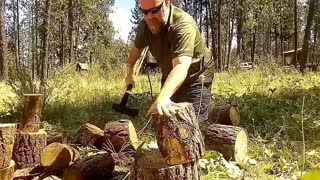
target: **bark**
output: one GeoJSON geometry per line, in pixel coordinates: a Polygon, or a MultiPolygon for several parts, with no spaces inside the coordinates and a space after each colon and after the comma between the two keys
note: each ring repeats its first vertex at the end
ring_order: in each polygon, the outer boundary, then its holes
{"type": "Polygon", "coordinates": [[[16,129],[16,125],[14,124],[0,124],[0,165],[0,169],[2,169],[8,167],[12,158],[13,147],[14,145],[14,141],[16,129]]]}
{"type": "Polygon", "coordinates": [[[304,73],[305,67],[306,69],[306,64],[308,59],[309,51],[309,44],[311,33],[311,29],[315,13],[316,1],[317,0],[310,0],[309,3],[309,10],[307,18],[307,23],[305,29],[305,33],[303,43],[303,53],[300,65],[300,69],[301,73],[304,73]]]}
{"type": "Polygon", "coordinates": [[[23,97],[23,101],[22,118],[22,122],[20,128],[22,131],[27,132],[38,132],[40,128],[41,122],[43,105],[44,101],[44,96],[41,94],[25,94],[23,97]]]}
{"type": "Polygon", "coordinates": [[[104,142],[108,147],[109,150],[117,152],[134,149],[132,145],[134,143],[138,141],[138,138],[134,127],[131,121],[129,120],[121,120],[109,123],[108,122],[105,126],[104,131],[104,142]]]}
{"type": "Polygon", "coordinates": [[[16,135],[13,152],[13,159],[16,163],[16,167],[19,169],[26,168],[35,167],[39,165],[40,165],[40,158],[42,150],[45,148],[46,144],[46,133],[43,129],[39,131],[34,133],[18,132],[16,135]]]}
{"type": "Polygon", "coordinates": [[[226,159],[230,159],[234,160],[239,163],[242,163],[245,157],[246,157],[247,151],[248,139],[246,131],[243,128],[231,126],[217,124],[213,124],[208,127],[208,128],[205,134],[204,139],[206,150],[211,150],[220,152],[225,158],[226,159]]]}
{"type": "Polygon", "coordinates": [[[295,67],[297,66],[298,54],[297,56],[298,36],[298,22],[297,7],[297,0],[295,0],[294,3],[295,3],[294,6],[294,27],[295,25],[294,30],[294,49],[295,53],[292,63],[295,67]]]}
{"type": "Polygon", "coordinates": [[[214,107],[209,115],[209,122],[211,123],[215,123],[227,125],[239,126],[240,122],[240,114],[237,106],[229,104],[225,104],[227,105],[223,105],[215,107],[214,107]]]}
{"type": "Polygon", "coordinates": [[[8,66],[7,55],[6,51],[7,47],[6,35],[5,28],[5,0],[2,0],[0,3],[0,81],[2,80],[6,80],[8,76],[8,66]]]}
{"type": "Polygon", "coordinates": [[[15,163],[12,159],[9,163],[9,166],[5,168],[1,169],[0,170],[0,179],[3,180],[13,180],[14,174],[15,163]]]}
{"type": "Polygon", "coordinates": [[[78,132],[78,138],[77,142],[84,146],[92,145],[98,148],[99,149],[101,149],[104,138],[104,131],[101,129],[89,123],[86,123],[82,125],[78,132]]]}
{"type": "Polygon", "coordinates": [[[74,33],[73,35],[74,27],[74,11],[73,13],[74,9],[73,0],[68,0],[68,13],[69,29],[69,63],[73,62],[74,50],[73,48],[74,44],[74,33]]]}
{"type": "Polygon", "coordinates": [[[156,134],[157,138],[157,143],[161,152],[163,157],[165,157],[168,164],[173,165],[187,163],[196,160],[200,158],[204,155],[204,145],[203,140],[196,116],[193,108],[192,104],[188,103],[179,103],[180,108],[177,112],[177,114],[172,117],[169,117],[164,115],[154,114],[152,117],[155,123],[156,134]]]}
{"type": "Polygon", "coordinates": [[[201,180],[201,170],[196,160],[188,163],[171,166],[166,164],[166,160],[162,157],[160,152],[157,150],[153,151],[144,152],[141,156],[137,157],[134,165],[131,171],[130,178],[132,180],[165,180],[176,179],[197,180],[201,180]]]}

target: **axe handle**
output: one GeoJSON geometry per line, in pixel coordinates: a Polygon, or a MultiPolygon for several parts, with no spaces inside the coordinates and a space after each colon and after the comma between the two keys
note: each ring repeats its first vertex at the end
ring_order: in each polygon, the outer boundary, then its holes
{"type": "Polygon", "coordinates": [[[133,87],[132,84],[129,84],[127,87],[127,88],[121,100],[120,105],[122,106],[126,106],[128,100],[129,94],[128,92],[132,90],[133,87]]]}

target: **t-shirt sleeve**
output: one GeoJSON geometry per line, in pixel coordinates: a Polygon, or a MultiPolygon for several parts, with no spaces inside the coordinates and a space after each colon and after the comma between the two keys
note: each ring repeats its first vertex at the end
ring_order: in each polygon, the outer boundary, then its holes
{"type": "Polygon", "coordinates": [[[191,23],[182,23],[173,29],[171,45],[171,50],[173,58],[179,57],[182,56],[186,56],[193,57],[194,53],[195,42],[196,34],[196,30],[191,23]]]}
{"type": "Polygon", "coordinates": [[[137,27],[137,31],[136,36],[134,42],[134,46],[139,49],[141,49],[147,46],[146,45],[146,44],[144,36],[145,36],[145,31],[144,33],[146,25],[146,24],[144,20],[141,20],[137,27]]]}

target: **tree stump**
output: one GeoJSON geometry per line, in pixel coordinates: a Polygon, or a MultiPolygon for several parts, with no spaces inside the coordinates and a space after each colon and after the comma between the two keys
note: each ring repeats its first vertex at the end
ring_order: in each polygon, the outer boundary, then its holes
{"type": "Polygon", "coordinates": [[[227,104],[225,105],[218,106],[214,108],[213,108],[209,116],[209,121],[210,123],[214,123],[228,125],[239,126],[240,122],[240,114],[238,109],[236,105],[227,104]]]}
{"type": "Polygon", "coordinates": [[[41,157],[41,165],[48,169],[48,170],[53,171],[60,170],[66,167],[72,162],[74,162],[80,159],[80,155],[78,151],[70,146],[69,146],[65,144],[57,143],[53,143],[44,148],[42,152],[41,157]]]}
{"type": "Polygon", "coordinates": [[[14,144],[15,135],[16,131],[16,124],[0,124],[0,169],[5,169],[3,168],[9,167],[12,157],[13,148],[14,144]]]}
{"type": "Polygon", "coordinates": [[[243,161],[246,156],[247,152],[247,148],[248,140],[247,133],[245,129],[239,127],[223,125],[219,124],[213,124],[208,127],[208,128],[204,138],[205,146],[206,146],[206,150],[211,150],[220,152],[227,159],[232,159],[239,163],[243,161]]]}
{"type": "Polygon", "coordinates": [[[22,131],[27,132],[38,132],[40,128],[41,122],[43,104],[44,100],[44,96],[41,94],[24,94],[23,99],[22,121],[20,128],[22,131]]]}
{"type": "Polygon", "coordinates": [[[19,131],[16,135],[13,152],[13,159],[16,163],[17,170],[18,169],[27,168],[31,167],[35,167],[39,165],[40,163],[40,159],[42,150],[46,147],[46,132],[42,129],[37,132],[33,133],[31,133],[19,131]]]}
{"type": "Polygon", "coordinates": [[[203,139],[201,133],[195,113],[193,107],[191,103],[179,103],[180,108],[177,112],[173,117],[164,116],[166,115],[153,114],[152,117],[155,122],[155,126],[157,139],[157,143],[160,151],[167,161],[167,163],[171,165],[182,164],[190,162],[199,159],[203,156],[205,151],[203,139]]]}
{"type": "Polygon", "coordinates": [[[188,163],[170,166],[171,165],[167,165],[165,158],[163,158],[159,150],[144,152],[140,157],[136,157],[134,165],[131,170],[130,179],[133,180],[175,180],[179,179],[192,180],[201,180],[201,170],[197,162],[198,161],[192,161],[188,163]]]}
{"type": "Polygon", "coordinates": [[[100,153],[102,154],[98,154],[92,155],[82,160],[76,162],[69,167],[65,169],[64,173],[63,174],[63,179],[66,180],[83,180],[106,179],[111,177],[114,169],[115,165],[114,161],[110,153],[100,153]]]}
{"type": "Polygon", "coordinates": [[[1,169],[0,170],[0,180],[13,180],[14,174],[15,162],[12,160],[11,160],[8,167],[1,169]]]}
{"type": "Polygon", "coordinates": [[[132,145],[134,143],[138,141],[138,139],[135,128],[130,120],[121,120],[109,123],[108,122],[105,126],[104,131],[104,143],[108,145],[110,142],[113,146],[115,151],[118,152],[122,149],[126,143],[128,145],[126,149],[134,149],[132,145]]]}
{"type": "Polygon", "coordinates": [[[104,131],[96,126],[89,123],[86,123],[82,125],[78,132],[78,138],[77,142],[84,146],[92,145],[99,149],[101,149],[103,143],[104,135],[104,131]]]}

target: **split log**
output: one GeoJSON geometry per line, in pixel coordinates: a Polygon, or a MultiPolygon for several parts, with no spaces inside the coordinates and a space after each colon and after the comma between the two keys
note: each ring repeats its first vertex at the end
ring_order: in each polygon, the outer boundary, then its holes
{"type": "Polygon", "coordinates": [[[114,169],[115,165],[113,158],[110,153],[101,153],[99,154],[91,155],[84,159],[76,162],[69,167],[65,169],[64,173],[63,174],[63,179],[66,180],[82,180],[107,179],[111,177],[114,169]]]}
{"type": "Polygon", "coordinates": [[[78,138],[77,142],[84,146],[92,145],[99,149],[101,149],[103,143],[104,135],[104,131],[96,126],[89,123],[86,123],[82,125],[78,132],[78,138]]]}
{"type": "Polygon", "coordinates": [[[38,177],[42,174],[44,173],[44,168],[40,166],[36,166],[38,167],[31,168],[27,168],[16,170],[14,173],[14,178],[12,179],[17,180],[33,180],[37,177],[38,177]]]}
{"type": "Polygon", "coordinates": [[[208,127],[208,128],[204,138],[205,146],[206,146],[206,150],[211,150],[220,152],[226,159],[230,159],[234,160],[239,163],[243,162],[244,158],[246,157],[247,151],[248,140],[247,133],[245,129],[239,127],[223,125],[219,124],[213,124],[208,127]]]}
{"type": "Polygon", "coordinates": [[[210,123],[214,123],[228,125],[239,126],[240,122],[240,114],[237,106],[235,105],[228,104],[219,106],[213,108],[209,116],[209,121],[210,123]]]}
{"type": "Polygon", "coordinates": [[[167,165],[165,158],[162,157],[161,153],[157,150],[153,151],[144,152],[140,157],[136,157],[136,159],[130,175],[130,180],[174,180],[178,179],[195,180],[201,180],[201,170],[197,162],[198,161],[192,161],[188,163],[170,166],[171,165],[167,165]]]}
{"type": "Polygon", "coordinates": [[[11,163],[13,149],[15,136],[16,130],[16,124],[0,124],[0,169],[3,169],[10,166],[10,161],[11,163]]]}
{"type": "Polygon", "coordinates": [[[53,143],[44,148],[42,152],[41,157],[41,165],[48,169],[48,171],[53,171],[60,170],[67,167],[71,162],[74,162],[80,159],[80,155],[78,151],[72,147],[65,144],[57,143],[53,143]]]}
{"type": "Polygon", "coordinates": [[[176,114],[171,117],[165,116],[166,115],[153,114],[152,117],[155,123],[156,134],[157,138],[157,143],[162,156],[166,158],[168,164],[173,165],[187,163],[199,159],[203,156],[205,151],[203,139],[201,133],[196,116],[194,110],[192,103],[180,103],[177,105],[181,108],[178,109],[176,114]]]}
{"type": "Polygon", "coordinates": [[[31,133],[19,131],[16,135],[13,152],[13,159],[16,163],[17,170],[18,169],[33,167],[40,165],[40,158],[42,150],[45,148],[46,144],[46,132],[42,129],[37,132],[33,133],[31,133]]]}
{"type": "Polygon", "coordinates": [[[22,119],[22,123],[21,124],[20,129],[25,132],[35,132],[39,131],[41,123],[42,111],[44,99],[44,96],[41,94],[24,94],[23,99],[22,119]]]}
{"type": "Polygon", "coordinates": [[[8,167],[1,169],[0,170],[0,180],[13,180],[14,174],[15,162],[12,160],[11,160],[8,167]]]}
{"type": "Polygon", "coordinates": [[[138,141],[138,139],[135,128],[130,120],[120,120],[114,122],[108,123],[105,125],[104,132],[104,143],[108,145],[108,144],[112,144],[115,151],[118,152],[127,144],[127,149],[134,149],[133,145],[132,144],[138,141]]]}

